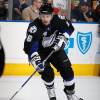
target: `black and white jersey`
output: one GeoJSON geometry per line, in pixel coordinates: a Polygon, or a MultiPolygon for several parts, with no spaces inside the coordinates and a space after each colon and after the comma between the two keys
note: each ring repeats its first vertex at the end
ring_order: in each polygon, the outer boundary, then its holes
{"type": "Polygon", "coordinates": [[[32,45],[37,45],[33,47],[35,48],[33,49],[38,50],[47,49],[51,47],[52,47],[53,44],[55,40],[58,35],[62,35],[66,33],[66,34],[70,36],[73,32],[74,30],[74,29],[70,21],[69,20],[68,21],[66,17],[62,16],[54,15],[51,21],[50,25],[47,26],[43,25],[42,21],[40,20],[42,19],[37,18],[37,19],[33,21],[35,22],[30,23],[28,29],[27,28],[27,33],[26,38],[24,44],[24,50],[28,55],[32,47],[32,45]],[[37,48],[39,49],[36,49],[37,48]]]}

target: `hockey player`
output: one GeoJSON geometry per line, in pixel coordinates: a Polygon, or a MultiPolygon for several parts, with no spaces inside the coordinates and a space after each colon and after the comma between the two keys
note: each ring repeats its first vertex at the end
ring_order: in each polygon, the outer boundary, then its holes
{"type": "Polygon", "coordinates": [[[62,79],[63,77],[64,87],[64,91],[67,96],[68,100],[82,100],[73,94],[75,93],[74,87],[75,89],[74,74],[71,65],[71,63],[68,57],[64,51],[65,41],[66,40],[68,40],[69,36],[73,33],[74,29],[70,21],[68,20],[63,16],[53,15],[52,13],[53,9],[51,5],[49,4],[44,4],[40,9],[40,16],[34,22],[30,23],[27,31],[27,35],[24,44],[24,50],[26,54],[28,54],[29,59],[31,63],[38,71],[41,75],[41,77],[44,81],[45,86],[46,86],[49,97],[50,100],[56,100],[56,97],[54,85],[54,72],[51,66],[50,65],[51,62],[57,70],[58,71],[60,72],[62,79]],[[51,57],[49,58],[45,64],[43,62],[44,60],[49,54],[52,50],[56,50],[55,51],[51,57]]]}
{"type": "Polygon", "coordinates": [[[1,41],[0,42],[0,76],[2,76],[4,70],[5,60],[5,55],[3,47],[1,41]]]}

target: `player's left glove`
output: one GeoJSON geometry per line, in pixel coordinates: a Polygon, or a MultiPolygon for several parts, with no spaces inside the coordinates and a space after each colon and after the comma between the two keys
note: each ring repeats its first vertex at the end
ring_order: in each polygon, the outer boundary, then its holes
{"type": "Polygon", "coordinates": [[[39,54],[37,53],[39,52],[34,52],[31,56],[31,62],[32,64],[39,73],[43,72],[45,67],[44,68],[43,62],[42,62],[39,54]]]}

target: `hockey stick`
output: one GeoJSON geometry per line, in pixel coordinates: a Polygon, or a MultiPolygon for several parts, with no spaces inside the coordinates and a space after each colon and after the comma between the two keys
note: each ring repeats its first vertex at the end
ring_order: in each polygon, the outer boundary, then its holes
{"type": "MultiPolygon", "coordinates": [[[[16,95],[16,94],[20,93],[19,92],[26,84],[35,74],[38,70],[37,68],[36,71],[32,73],[32,74],[22,85],[19,89],[19,90],[15,92],[15,94],[8,100],[12,100],[16,95]]],[[[44,61],[44,65],[45,63],[50,57],[54,52],[56,50],[53,50],[47,57],[44,61]]]]}

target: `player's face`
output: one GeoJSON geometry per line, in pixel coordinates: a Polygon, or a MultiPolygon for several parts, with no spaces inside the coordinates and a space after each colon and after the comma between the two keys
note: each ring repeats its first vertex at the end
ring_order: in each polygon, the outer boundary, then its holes
{"type": "Polygon", "coordinates": [[[40,14],[40,19],[41,19],[43,24],[46,26],[48,26],[50,23],[52,19],[52,16],[54,15],[50,14],[40,14]]]}

